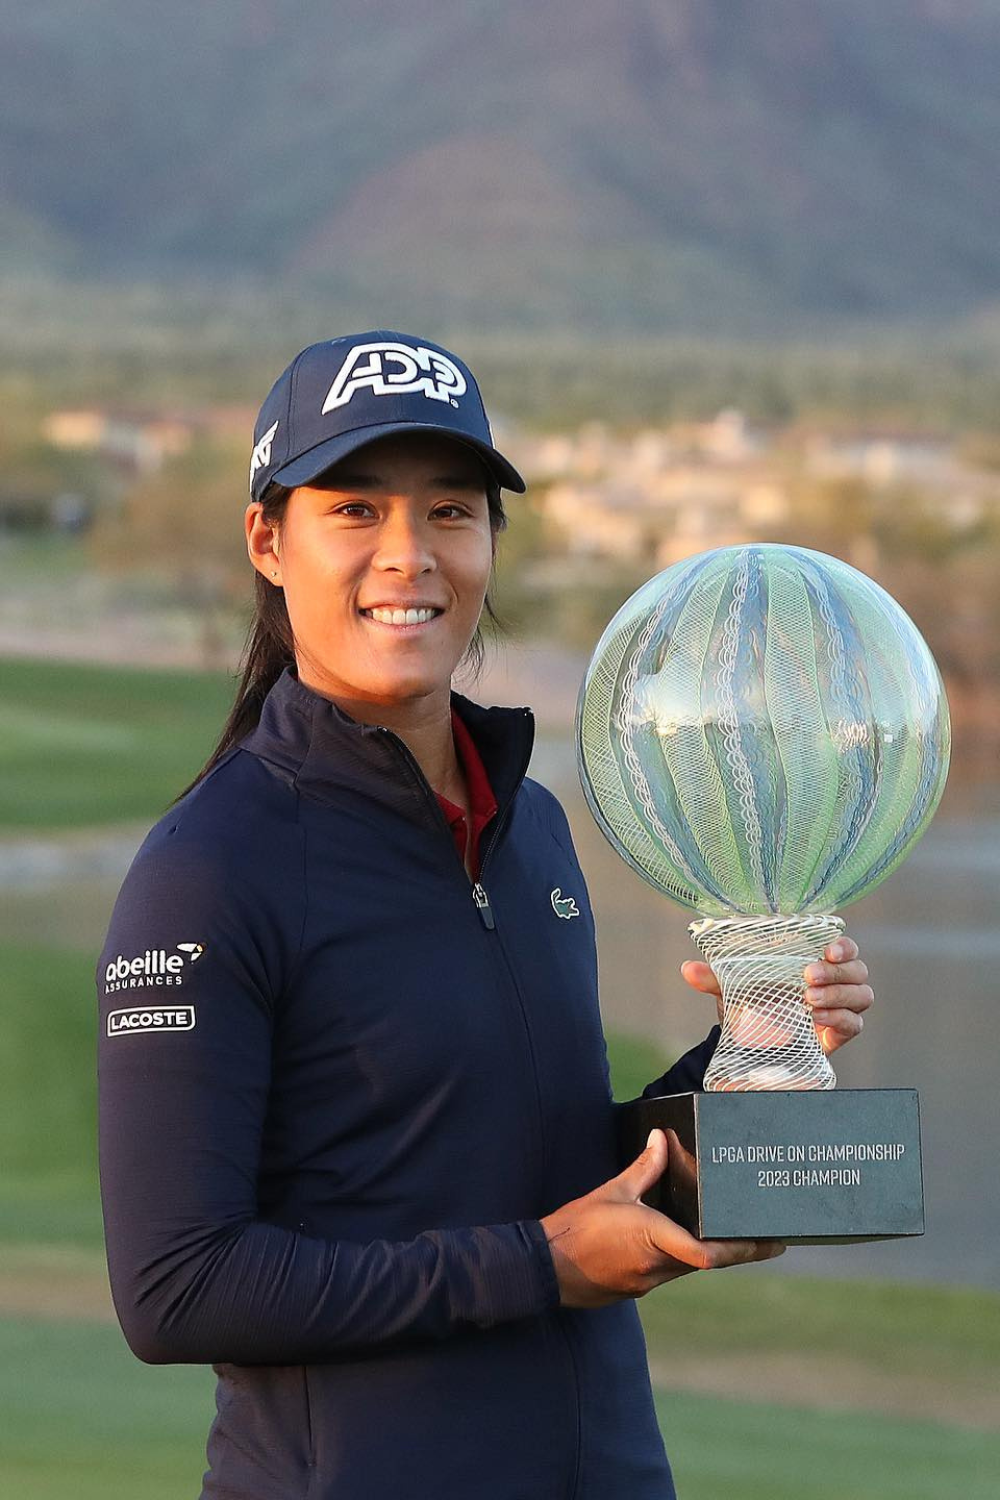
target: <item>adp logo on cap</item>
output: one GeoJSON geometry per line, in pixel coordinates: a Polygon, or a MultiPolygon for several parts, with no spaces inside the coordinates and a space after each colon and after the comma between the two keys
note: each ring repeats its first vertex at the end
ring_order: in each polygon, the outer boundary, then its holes
{"type": "Polygon", "coordinates": [[[464,375],[455,363],[441,351],[394,342],[358,344],[350,349],[328,392],[321,410],[323,414],[348,404],[357,391],[368,387],[375,396],[423,393],[425,397],[458,405],[457,398],[466,393],[467,385],[464,375]]]}
{"type": "Polygon", "coordinates": [[[260,502],[273,482],[288,489],[309,484],[353,452],[385,435],[436,432],[473,448],[496,483],[523,494],[526,482],[497,449],[475,377],[463,360],[432,342],[391,329],[377,329],[314,343],[301,351],[274,383],[258,414],[249,469],[250,498],[260,502]]]}

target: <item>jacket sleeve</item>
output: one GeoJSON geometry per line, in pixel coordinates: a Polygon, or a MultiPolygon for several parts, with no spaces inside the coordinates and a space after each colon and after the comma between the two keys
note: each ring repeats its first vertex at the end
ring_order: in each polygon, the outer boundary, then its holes
{"type": "Polygon", "coordinates": [[[117,899],[96,974],[100,1015],[98,1051],[100,1176],[110,1282],[118,1317],[132,1352],[148,1363],[281,1364],[333,1361],[345,1353],[401,1341],[442,1339],[454,1333],[539,1314],[559,1303],[558,1282],[544,1231],[538,1220],[423,1232],[411,1240],[352,1243],[319,1239],[257,1218],[257,1183],[269,1100],[274,1006],[298,945],[304,900],[285,890],[282,899],[299,908],[279,923],[270,913],[276,902],[254,900],[243,873],[199,844],[154,830],[133,862],[117,899]]]}

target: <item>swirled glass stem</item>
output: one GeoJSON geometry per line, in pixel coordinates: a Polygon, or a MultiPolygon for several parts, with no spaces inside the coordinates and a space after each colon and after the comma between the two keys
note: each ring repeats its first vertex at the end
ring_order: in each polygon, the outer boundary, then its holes
{"type": "Polygon", "coordinates": [[[845,928],[842,920],[832,915],[706,919],[690,924],[688,930],[720,982],[723,1000],[722,1034],[704,1079],[705,1091],[819,1090],[835,1087],[835,1073],[821,1048],[804,995],[806,986],[803,971],[810,962],[822,960],[824,948],[845,928]]]}

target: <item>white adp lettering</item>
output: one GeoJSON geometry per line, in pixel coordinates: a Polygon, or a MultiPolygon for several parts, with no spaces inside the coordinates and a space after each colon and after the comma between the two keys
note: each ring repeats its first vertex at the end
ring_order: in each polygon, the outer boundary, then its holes
{"type": "Polygon", "coordinates": [[[369,386],[375,396],[421,392],[427,397],[441,401],[450,401],[463,395],[467,388],[465,377],[452,360],[438,351],[392,342],[381,342],[354,346],[349,351],[325,398],[322,414],[348,404],[357,390],[369,386]]]}

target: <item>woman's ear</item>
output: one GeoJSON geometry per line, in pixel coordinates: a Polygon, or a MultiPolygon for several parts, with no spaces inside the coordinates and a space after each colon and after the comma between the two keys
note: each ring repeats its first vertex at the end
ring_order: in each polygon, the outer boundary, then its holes
{"type": "Polygon", "coordinates": [[[267,521],[264,517],[262,502],[250,502],[245,511],[245,528],[248,554],[253,565],[266,579],[277,587],[281,587],[280,540],[280,529],[276,523],[267,521]]]}

